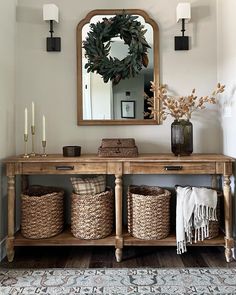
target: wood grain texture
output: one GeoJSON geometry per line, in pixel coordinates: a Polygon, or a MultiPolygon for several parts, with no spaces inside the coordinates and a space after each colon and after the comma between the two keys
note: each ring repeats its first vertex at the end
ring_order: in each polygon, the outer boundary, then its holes
{"type": "MultiPolygon", "coordinates": [[[[11,174],[15,173],[13,171],[12,169],[10,175],[8,175],[8,214],[7,219],[8,217],[8,234],[6,246],[7,256],[9,261],[13,261],[14,255],[14,241],[15,221],[15,176],[11,174]]],[[[11,169],[8,169],[8,173],[9,171],[11,169]]],[[[12,167],[12,164],[9,165],[12,167]]]]}
{"type": "Polygon", "coordinates": [[[122,174],[116,174],[115,177],[115,211],[116,231],[116,249],[115,254],[117,262],[120,262],[122,259],[123,238],[122,231],[122,174]]]}
{"type": "MultiPolygon", "coordinates": [[[[214,174],[216,170],[215,169],[215,163],[199,163],[193,162],[189,163],[183,162],[175,163],[177,162],[166,162],[162,163],[150,162],[146,163],[136,162],[130,162],[130,165],[128,174],[214,174]],[[179,168],[181,170],[174,170],[175,168],[179,168]],[[172,170],[168,170],[167,171],[168,167],[172,169],[174,169],[172,170]]],[[[123,172],[126,174],[126,171],[123,172]]]]}
{"type": "MultiPolygon", "coordinates": [[[[224,176],[224,185],[223,189],[224,195],[224,205],[225,225],[225,255],[227,262],[231,262],[232,260],[233,239],[232,234],[232,200],[230,183],[231,183],[229,174],[225,175],[224,176]]],[[[230,173],[228,165],[224,165],[228,167],[225,170],[225,172],[230,173]]]]}
{"type": "MultiPolygon", "coordinates": [[[[167,153],[163,153],[157,154],[148,153],[146,154],[141,154],[137,157],[131,158],[110,158],[106,157],[106,158],[99,157],[95,154],[83,154],[79,157],[65,157],[61,154],[51,154],[46,157],[42,157],[38,156],[30,158],[23,158],[22,156],[18,156],[6,158],[3,162],[6,163],[54,163],[64,163],[68,162],[73,163],[109,163],[111,162],[116,163],[120,162],[125,163],[141,162],[146,163],[150,162],[157,163],[161,163],[165,162],[170,163],[170,162],[175,163],[217,163],[218,170],[216,172],[222,174],[222,170],[224,166],[220,163],[228,163],[230,167],[234,161],[234,159],[230,157],[219,154],[193,154],[189,156],[185,156],[177,157],[172,154],[167,153]]],[[[12,168],[9,164],[7,167],[9,172],[6,174],[10,174],[12,170],[15,170],[14,164],[12,168]]]]}
{"type": "Polygon", "coordinates": [[[117,261],[121,261],[123,253],[122,252],[123,246],[173,246],[176,244],[175,235],[169,235],[166,239],[153,241],[136,239],[127,234],[122,228],[122,191],[123,187],[122,182],[122,175],[127,174],[194,174],[192,175],[205,174],[212,175],[213,180],[211,185],[216,186],[217,182],[215,175],[224,176],[224,200],[226,237],[220,236],[214,239],[204,241],[196,245],[205,246],[225,246],[225,256],[227,261],[232,261],[232,255],[233,242],[232,231],[232,198],[230,188],[230,178],[232,171],[232,164],[234,159],[223,155],[215,154],[194,154],[190,156],[176,157],[171,154],[141,154],[137,157],[133,158],[101,158],[94,154],[85,154],[78,157],[67,158],[60,155],[48,155],[48,157],[34,157],[26,159],[21,156],[11,157],[4,161],[7,167],[8,185],[8,228],[7,249],[9,262],[13,260],[14,254],[14,246],[65,246],[73,245],[78,246],[89,245],[104,246],[108,245],[116,248],[116,255],[117,261]],[[105,239],[95,240],[82,240],[74,238],[69,231],[65,231],[59,235],[49,239],[33,240],[23,238],[19,233],[14,237],[15,219],[15,174],[23,175],[40,174],[44,175],[51,174],[111,174],[115,175],[115,233],[105,239]],[[177,166],[178,170],[168,170],[170,168],[175,169],[177,166]]]}
{"type": "Polygon", "coordinates": [[[24,174],[78,174],[90,174],[92,170],[93,174],[106,174],[107,170],[107,166],[106,163],[83,163],[67,162],[63,162],[62,164],[49,162],[47,163],[38,163],[36,166],[35,163],[25,163],[21,166],[23,166],[22,170],[24,174]]]}
{"type": "MultiPolygon", "coordinates": [[[[86,240],[75,238],[71,233],[69,229],[68,229],[59,234],[51,238],[39,239],[28,239],[23,237],[20,231],[16,233],[14,243],[15,246],[68,246],[73,245],[77,246],[96,245],[100,246],[103,245],[116,246],[121,249],[125,246],[176,246],[176,240],[175,235],[176,234],[172,233],[163,239],[157,240],[145,240],[132,237],[124,228],[123,231],[119,231],[119,235],[113,234],[105,238],[93,240],[86,240]]],[[[196,244],[194,243],[188,246],[225,246],[224,236],[222,232],[219,236],[213,239],[206,240],[199,242],[196,244]]]]}
{"type": "Polygon", "coordinates": [[[115,246],[115,234],[113,234],[105,238],[93,240],[86,240],[77,238],[73,236],[69,229],[67,229],[62,232],[62,233],[50,238],[40,239],[28,239],[23,237],[20,231],[16,233],[15,238],[14,245],[17,246],[69,246],[76,245],[74,246],[97,245],[106,245],[115,246]]]}
{"type": "MultiPolygon", "coordinates": [[[[176,238],[174,233],[169,234],[166,238],[158,240],[142,240],[131,236],[127,233],[123,233],[124,239],[124,246],[176,246],[176,238]]],[[[217,237],[216,238],[202,241],[200,241],[196,244],[194,243],[188,246],[224,246],[224,238],[223,234],[222,234],[217,237]]]]}

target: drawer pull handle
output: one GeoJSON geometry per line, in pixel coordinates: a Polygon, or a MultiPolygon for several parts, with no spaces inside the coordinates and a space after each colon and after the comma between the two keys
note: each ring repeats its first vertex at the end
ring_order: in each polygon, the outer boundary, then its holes
{"type": "Polygon", "coordinates": [[[163,168],[167,171],[173,171],[182,170],[183,167],[181,166],[166,166],[163,168]]]}
{"type": "Polygon", "coordinates": [[[74,170],[74,166],[56,166],[56,170],[74,170]]]}

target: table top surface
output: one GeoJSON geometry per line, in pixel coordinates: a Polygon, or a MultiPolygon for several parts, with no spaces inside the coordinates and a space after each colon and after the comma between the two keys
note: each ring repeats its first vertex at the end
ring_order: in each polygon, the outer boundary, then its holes
{"type": "Polygon", "coordinates": [[[184,162],[234,162],[235,160],[234,158],[220,154],[193,154],[189,156],[175,156],[170,153],[143,153],[145,154],[140,154],[136,157],[132,157],[128,158],[124,157],[101,157],[96,154],[83,154],[78,157],[65,157],[61,154],[50,154],[45,157],[38,155],[34,157],[25,158],[21,155],[9,157],[3,160],[4,163],[62,163],[98,162],[161,162],[159,163],[166,162],[177,162],[175,163],[184,162]]]}

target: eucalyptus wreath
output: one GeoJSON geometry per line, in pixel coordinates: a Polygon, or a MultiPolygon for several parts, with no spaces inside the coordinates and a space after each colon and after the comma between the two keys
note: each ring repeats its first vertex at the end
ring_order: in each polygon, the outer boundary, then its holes
{"type": "Polygon", "coordinates": [[[148,48],[151,48],[147,42],[145,36],[146,31],[141,23],[135,19],[139,17],[127,14],[119,14],[110,18],[104,18],[95,24],[90,24],[91,29],[83,43],[83,47],[85,50],[85,55],[89,61],[84,65],[88,72],[95,72],[101,75],[106,84],[110,79],[114,84],[118,84],[120,80],[136,76],[142,68],[142,66],[147,67],[148,65],[148,59],[147,52],[148,48]],[[115,37],[120,37],[129,47],[128,55],[124,59],[120,60],[118,58],[109,56],[112,39],[115,37]]]}

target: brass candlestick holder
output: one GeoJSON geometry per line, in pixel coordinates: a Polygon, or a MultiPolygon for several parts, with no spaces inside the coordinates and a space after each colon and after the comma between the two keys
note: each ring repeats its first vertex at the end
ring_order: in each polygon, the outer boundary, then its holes
{"type": "Polygon", "coordinates": [[[25,158],[29,158],[28,149],[28,134],[24,134],[24,152],[23,157],[25,158]]]}
{"type": "Polygon", "coordinates": [[[31,126],[31,130],[32,140],[32,152],[30,154],[31,157],[35,157],[36,155],[34,148],[35,144],[34,145],[35,137],[35,126],[31,126]]]}
{"type": "Polygon", "coordinates": [[[47,157],[46,150],[46,140],[44,140],[42,141],[43,153],[40,155],[43,157],[47,157]]]}

